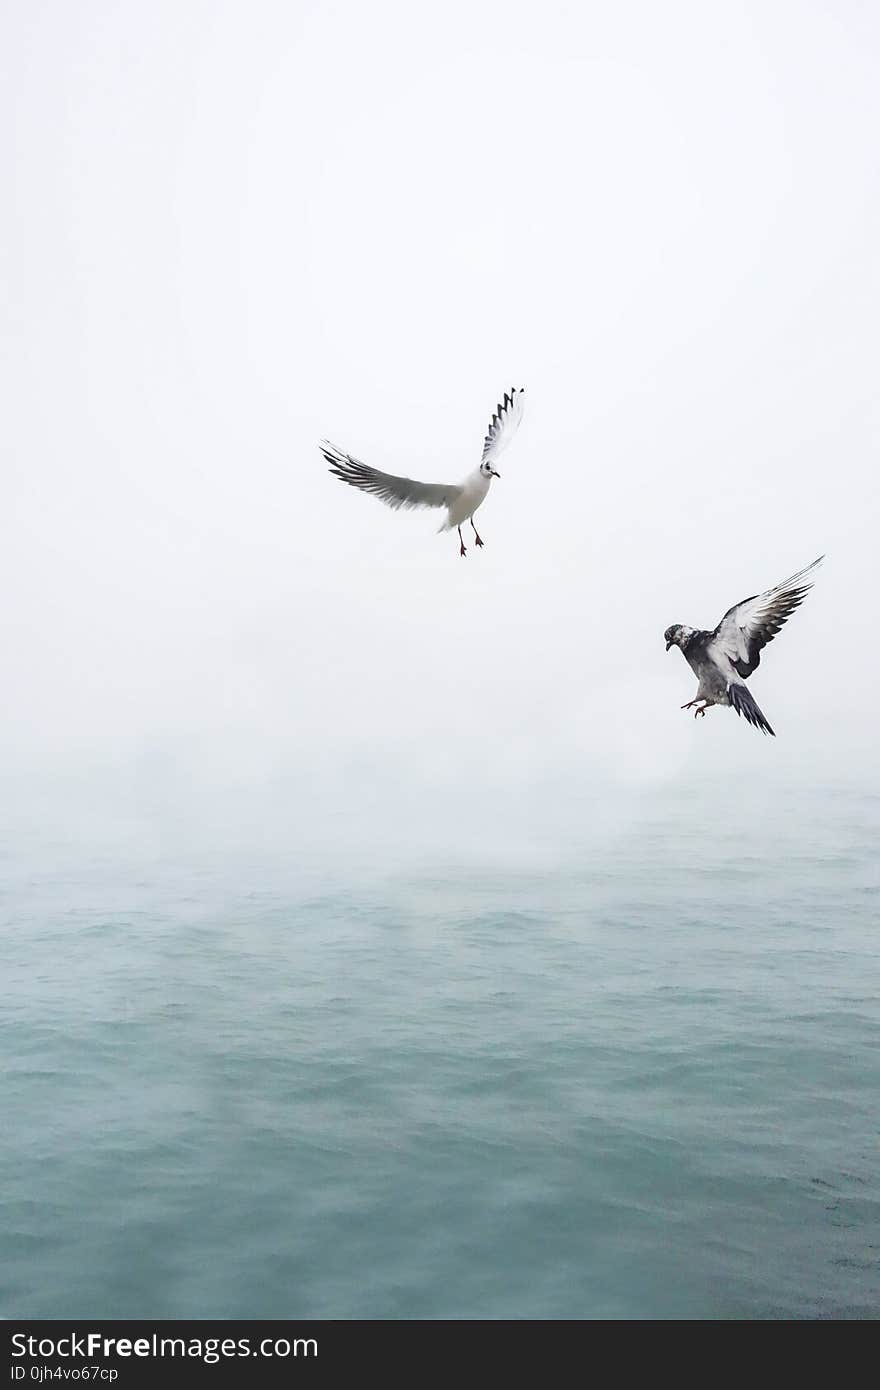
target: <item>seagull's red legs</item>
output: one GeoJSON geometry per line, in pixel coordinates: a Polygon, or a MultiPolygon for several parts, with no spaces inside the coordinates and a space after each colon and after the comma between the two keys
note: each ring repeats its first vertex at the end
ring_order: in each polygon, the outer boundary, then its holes
{"type": "Polygon", "coordinates": [[[461,534],[460,525],[458,528],[458,532],[460,540],[460,556],[462,557],[466,556],[466,550],[461,534]]]}
{"type": "Polygon", "coordinates": [[[472,528],[474,532],[475,540],[477,547],[482,548],[484,543],[482,542],[471,517],[471,522],[472,528]]]}

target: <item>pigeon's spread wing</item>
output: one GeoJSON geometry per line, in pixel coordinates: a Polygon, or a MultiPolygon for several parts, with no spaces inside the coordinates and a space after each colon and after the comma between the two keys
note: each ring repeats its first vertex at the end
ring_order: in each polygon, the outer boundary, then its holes
{"type": "Polygon", "coordinates": [[[512,438],[518,428],[522,418],[524,402],[524,389],[512,388],[510,393],[505,392],[503,401],[499,403],[493,416],[483,445],[482,462],[490,461],[494,463],[512,438]]]}
{"type": "Polygon", "coordinates": [[[448,507],[460,493],[460,486],[445,484],[427,484],[418,481],[381,472],[340,451],[326,441],[320,446],[333,475],[352,486],[377,497],[393,509],[431,508],[448,507]]]}
{"type": "Polygon", "coordinates": [[[809,566],[766,592],[743,600],[728,611],[712,634],[707,647],[707,654],[715,660],[720,655],[726,657],[741,678],[749,676],[759,665],[761,649],[779,633],[784,624],[801,603],[812,586],[810,576],[820,564],[823,556],[809,566]]]}

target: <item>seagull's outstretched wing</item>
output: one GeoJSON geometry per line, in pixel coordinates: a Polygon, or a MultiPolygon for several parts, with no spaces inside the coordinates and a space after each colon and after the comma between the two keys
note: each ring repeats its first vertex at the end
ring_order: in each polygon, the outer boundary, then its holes
{"type": "Polygon", "coordinates": [[[801,571],[766,592],[743,600],[728,611],[712,634],[707,646],[707,654],[716,661],[719,655],[726,657],[741,678],[747,678],[759,665],[761,649],[779,633],[784,624],[804,599],[812,586],[812,580],[808,578],[822,562],[823,556],[801,571]]]}
{"type": "Polygon", "coordinates": [[[427,484],[418,481],[381,472],[340,451],[325,440],[320,447],[333,475],[352,486],[377,497],[393,509],[436,508],[451,505],[462,489],[455,484],[427,484]]]}
{"type": "Polygon", "coordinates": [[[505,392],[503,401],[499,403],[493,416],[483,445],[482,462],[490,461],[495,462],[514,435],[522,419],[524,400],[524,388],[512,388],[510,393],[505,392]]]}

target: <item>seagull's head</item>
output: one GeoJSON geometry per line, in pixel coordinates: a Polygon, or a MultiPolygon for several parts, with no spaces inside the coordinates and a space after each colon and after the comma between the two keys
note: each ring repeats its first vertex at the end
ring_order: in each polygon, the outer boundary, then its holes
{"type": "Polygon", "coordinates": [[[500,478],[501,475],[494,469],[488,461],[481,462],[480,471],[481,475],[488,479],[494,476],[500,478]]]}

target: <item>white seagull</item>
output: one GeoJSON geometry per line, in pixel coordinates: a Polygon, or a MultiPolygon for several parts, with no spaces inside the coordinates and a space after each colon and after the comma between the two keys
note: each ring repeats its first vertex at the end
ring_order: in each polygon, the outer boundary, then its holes
{"type": "Polygon", "coordinates": [[[681,623],[669,627],[664,634],[667,653],[671,646],[678,646],[699,681],[697,697],[680,708],[695,708],[694,717],[703,716],[711,705],[731,706],[752,725],[766,734],[775,735],[769,723],[744,683],[759,665],[761,651],[777,634],[811,589],[814,572],[822,562],[823,556],[804,569],[765,592],[742,601],[731,608],[713,631],[697,630],[681,623]]]}
{"type": "Polygon", "coordinates": [[[467,555],[460,526],[470,519],[478,548],[484,546],[473,521],[473,515],[487,496],[493,477],[501,477],[493,466],[515,432],[522,418],[524,389],[513,388],[498,405],[490,423],[484,443],[481,464],[459,484],[430,484],[382,472],[341,451],[327,441],[323,441],[320,447],[333,475],[352,486],[377,497],[393,509],[446,508],[447,516],[439,531],[458,529],[461,557],[467,555]]]}

